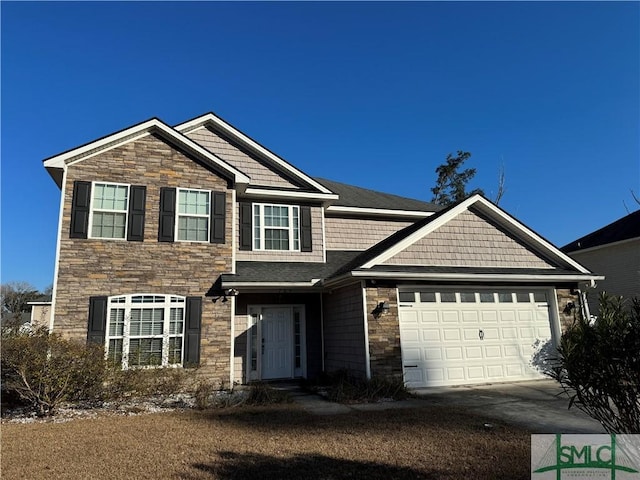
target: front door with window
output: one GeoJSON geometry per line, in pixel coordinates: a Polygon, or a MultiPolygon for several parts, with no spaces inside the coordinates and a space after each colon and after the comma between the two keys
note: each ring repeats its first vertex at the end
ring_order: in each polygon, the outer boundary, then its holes
{"type": "Polygon", "coordinates": [[[292,309],[289,307],[269,307],[262,310],[261,346],[262,360],[262,379],[266,379],[289,378],[293,377],[293,336],[292,309]]]}

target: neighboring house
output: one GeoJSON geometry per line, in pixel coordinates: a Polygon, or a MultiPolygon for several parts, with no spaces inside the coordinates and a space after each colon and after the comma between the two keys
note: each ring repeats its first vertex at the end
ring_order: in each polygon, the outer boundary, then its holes
{"type": "Polygon", "coordinates": [[[30,318],[29,318],[31,326],[36,328],[38,327],[49,326],[51,321],[51,296],[44,296],[37,301],[27,302],[31,307],[30,318]]]}
{"type": "Polygon", "coordinates": [[[605,279],[598,282],[595,291],[590,291],[587,297],[592,315],[598,312],[598,294],[603,291],[629,299],[636,297],[640,298],[640,209],[563,247],[562,250],[581,263],[594,271],[604,275],[605,279]]]}
{"type": "Polygon", "coordinates": [[[45,166],[62,191],[51,323],[51,330],[105,345],[108,358],[126,368],[145,364],[200,366],[200,373],[224,384],[312,376],[345,368],[360,376],[403,375],[410,387],[528,379],[536,376],[529,363],[535,341],[558,337],[582,288],[599,278],[485,198],[476,195],[445,210],[431,204],[308,176],[212,113],[172,127],[155,118],[45,160],[45,166]]]}

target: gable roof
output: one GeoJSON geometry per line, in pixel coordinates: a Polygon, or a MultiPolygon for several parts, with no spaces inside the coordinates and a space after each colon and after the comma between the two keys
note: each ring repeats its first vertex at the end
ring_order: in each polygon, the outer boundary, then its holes
{"type": "Polygon", "coordinates": [[[330,190],[259,143],[212,112],[210,112],[179,124],[174,127],[177,131],[186,133],[202,127],[207,127],[211,128],[215,131],[223,133],[256,154],[288,175],[302,182],[320,193],[329,195],[334,194],[330,190]]]}
{"type": "Polygon", "coordinates": [[[44,160],[44,165],[59,186],[62,187],[62,173],[69,164],[78,162],[109,149],[119,146],[143,137],[149,134],[156,134],[178,145],[186,151],[200,159],[207,165],[231,179],[237,184],[246,185],[250,182],[249,177],[195,142],[169,126],[156,117],[67,151],[44,160]]]}
{"type": "Polygon", "coordinates": [[[634,212],[570,243],[560,249],[565,252],[572,252],[618,242],[635,238],[640,238],[640,209],[634,212]]]}
{"type": "MultiPolygon", "coordinates": [[[[443,268],[452,274],[459,270],[460,278],[464,278],[464,272],[488,275],[487,279],[499,275],[512,274],[534,276],[544,276],[549,278],[553,275],[566,277],[570,272],[573,277],[589,280],[596,278],[589,270],[562,252],[545,239],[512,217],[497,206],[480,195],[474,195],[429,217],[420,220],[388,237],[360,254],[340,268],[331,278],[336,279],[345,276],[362,276],[368,274],[380,276],[383,271],[398,277],[399,271],[416,278],[423,273],[444,273],[443,268]],[[543,269],[519,269],[476,267],[466,270],[454,267],[421,267],[402,265],[381,265],[387,260],[471,207],[478,211],[541,255],[559,265],[559,268],[543,269]]],[[[455,274],[452,278],[458,278],[455,274]]]]}
{"type": "Polygon", "coordinates": [[[367,189],[330,180],[322,178],[314,177],[317,181],[339,195],[339,199],[335,201],[327,208],[327,212],[338,212],[342,214],[398,214],[410,217],[427,217],[444,208],[435,204],[400,196],[367,189]]]}

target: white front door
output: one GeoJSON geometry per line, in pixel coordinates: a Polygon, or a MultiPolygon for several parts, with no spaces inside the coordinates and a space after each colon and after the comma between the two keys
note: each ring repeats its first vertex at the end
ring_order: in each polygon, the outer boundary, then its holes
{"type": "Polygon", "coordinates": [[[292,316],[292,309],[288,307],[271,307],[262,309],[262,322],[261,329],[262,337],[261,341],[262,361],[262,379],[266,379],[289,378],[293,377],[293,339],[292,316]]]}

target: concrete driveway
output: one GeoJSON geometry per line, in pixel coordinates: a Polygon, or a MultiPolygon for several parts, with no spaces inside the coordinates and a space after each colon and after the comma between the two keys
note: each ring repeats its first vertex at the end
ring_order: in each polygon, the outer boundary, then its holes
{"type": "Polygon", "coordinates": [[[568,409],[569,399],[558,384],[552,380],[543,379],[532,381],[471,386],[445,387],[438,387],[413,390],[421,399],[433,404],[455,406],[486,417],[489,424],[492,419],[526,427],[535,433],[604,433],[602,425],[574,407],[568,409]]]}

